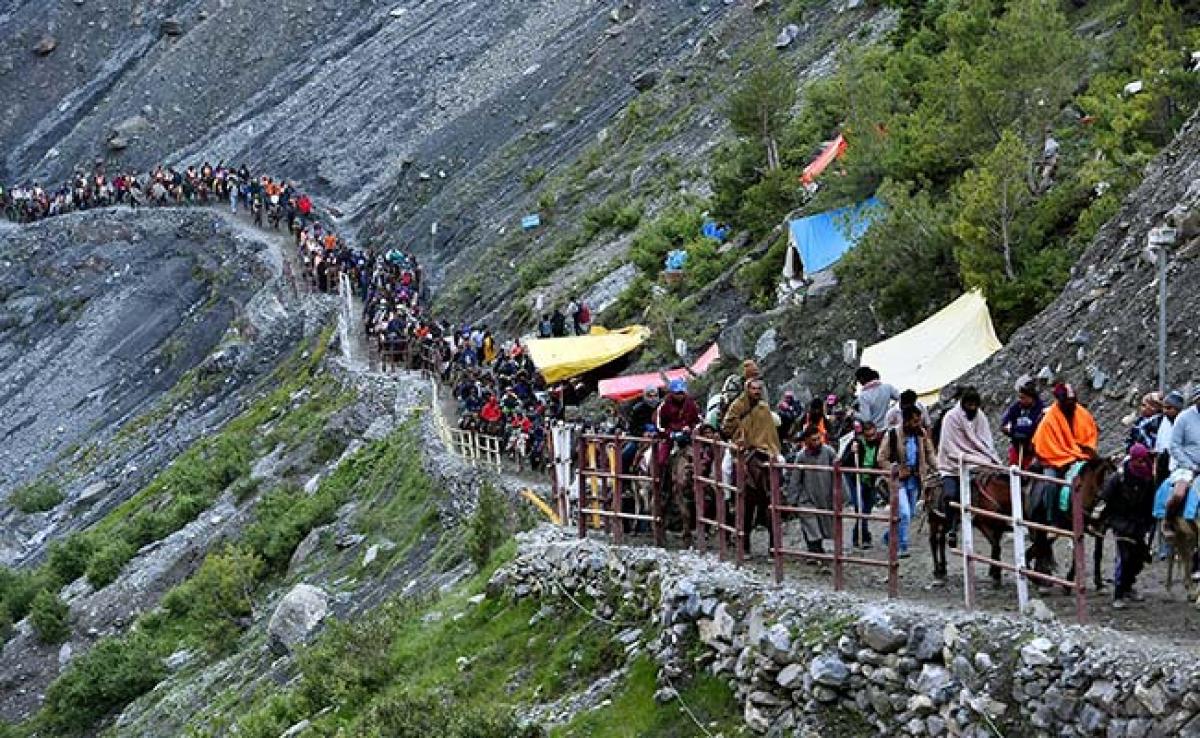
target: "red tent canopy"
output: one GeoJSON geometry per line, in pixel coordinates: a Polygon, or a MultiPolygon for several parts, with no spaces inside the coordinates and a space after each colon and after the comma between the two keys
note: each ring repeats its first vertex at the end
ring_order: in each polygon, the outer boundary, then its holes
{"type": "Polygon", "coordinates": [[[848,144],[840,133],[834,140],[830,142],[814,160],[804,169],[800,179],[805,184],[810,184],[835,160],[844,154],[848,144]]]}
{"type": "Polygon", "coordinates": [[[704,374],[719,357],[719,348],[715,342],[688,368],[683,367],[643,374],[624,376],[601,380],[598,387],[600,395],[606,398],[618,401],[625,401],[638,397],[649,385],[662,389],[673,379],[686,379],[704,374]]]}

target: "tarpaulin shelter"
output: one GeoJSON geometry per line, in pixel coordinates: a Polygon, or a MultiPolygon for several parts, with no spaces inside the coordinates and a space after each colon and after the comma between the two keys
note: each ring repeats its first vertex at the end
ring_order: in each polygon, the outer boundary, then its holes
{"type": "Polygon", "coordinates": [[[883,381],[891,384],[901,391],[912,389],[926,402],[935,401],[941,389],[955,381],[1003,347],[995,333],[986,301],[981,291],[976,290],[966,293],[924,321],[895,336],[864,349],[860,363],[879,372],[883,381]]]}
{"type": "Polygon", "coordinates": [[[595,326],[588,335],[527,340],[526,347],[530,358],[547,383],[553,383],[578,376],[619,358],[639,348],[650,334],[649,330],[642,326],[630,326],[619,330],[607,331],[595,326]]]}
{"type": "Polygon", "coordinates": [[[720,357],[718,345],[714,343],[689,367],[682,367],[656,372],[623,376],[601,380],[598,385],[599,394],[603,397],[619,401],[626,401],[638,396],[649,386],[655,386],[661,390],[673,379],[688,379],[704,374],[720,357]]]}
{"type": "Polygon", "coordinates": [[[786,279],[791,280],[829,268],[856,244],[871,224],[883,214],[883,205],[877,198],[872,197],[860,203],[789,221],[789,247],[786,254],[783,275],[786,279]]]}
{"type": "Polygon", "coordinates": [[[847,142],[840,133],[833,141],[829,142],[821,152],[803,171],[800,178],[802,183],[806,185],[813,183],[815,179],[837,159],[843,155],[847,148],[847,142]]]}

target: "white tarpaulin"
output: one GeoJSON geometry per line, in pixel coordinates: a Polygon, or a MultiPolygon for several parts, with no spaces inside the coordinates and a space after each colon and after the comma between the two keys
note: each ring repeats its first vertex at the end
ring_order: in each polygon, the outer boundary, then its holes
{"type": "Polygon", "coordinates": [[[864,349],[860,363],[879,372],[883,380],[901,391],[912,389],[925,400],[936,398],[938,392],[987,359],[1002,347],[995,333],[986,301],[980,291],[974,290],[963,295],[926,320],[893,337],[864,349]]]}

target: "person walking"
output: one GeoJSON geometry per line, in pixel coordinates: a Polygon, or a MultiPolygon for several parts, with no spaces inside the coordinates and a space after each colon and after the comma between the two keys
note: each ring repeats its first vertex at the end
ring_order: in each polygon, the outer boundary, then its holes
{"type": "Polygon", "coordinates": [[[1136,578],[1143,568],[1148,554],[1147,534],[1153,530],[1154,474],[1154,462],[1149,448],[1139,442],[1130,446],[1128,458],[1117,472],[1108,478],[1099,495],[1103,508],[1101,517],[1106,527],[1112,532],[1117,544],[1117,556],[1114,572],[1115,583],[1113,605],[1114,609],[1124,609],[1127,600],[1140,601],[1144,598],[1135,589],[1136,578]]]}
{"type": "Polygon", "coordinates": [[[898,546],[900,558],[909,557],[911,522],[915,514],[926,479],[937,478],[937,454],[925,425],[922,411],[914,405],[904,408],[901,428],[891,428],[880,445],[878,457],[878,467],[888,469],[893,463],[898,464],[899,495],[897,495],[899,504],[898,546]]]}
{"type": "MultiPolygon", "coordinates": [[[[833,512],[834,506],[833,491],[834,471],[821,469],[792,469],[788,475],[787,484],[788,501],[791,505],[833,512]]],[[[803,430],[801,436],[801,447],[794,459],[796,464],[832,467],[837,457],[834,449],[822,442],[820,431],[814,426],[810,425],[803,430]]],[[[833,521],[830,516],[811,514],[800,514],[800,521],[802,533],[809,553],[825,555],[824,541],[833,539],[833,521]]],[[[809,559],[810,563],[816,563],[815,559],[809,559]]]]}

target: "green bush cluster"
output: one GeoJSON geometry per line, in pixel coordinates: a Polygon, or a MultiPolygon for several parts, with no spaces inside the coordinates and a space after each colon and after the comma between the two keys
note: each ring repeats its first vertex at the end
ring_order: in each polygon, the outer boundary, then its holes
{"type": "Polygon", "coordinates": [[[134,632],[124,637],[100,639],[90,650],[73,660],[70,666],[47,690],[43,708],[35,722],[54,735],[76,735],[155,686],[167,673],[159,649],[150,637],[142,633],[134,632]]]}
{"type": "Polygon", "coordinates": [[[43,589],[33,598],[29,615],[35,633],[42,642],[51,644],[60,643],[68,638],[70,634],[69,617],[69,606],[55,594],[47,589],[43,589]]]}
{"type": "Polygon", "coordinates": [[[23,513],[29,514],[47,511],[59,505],[64,500],[64,495],[59,486],[46,480],[38,480],[15,490],[10,497],[10,503],[23,513]]]}

